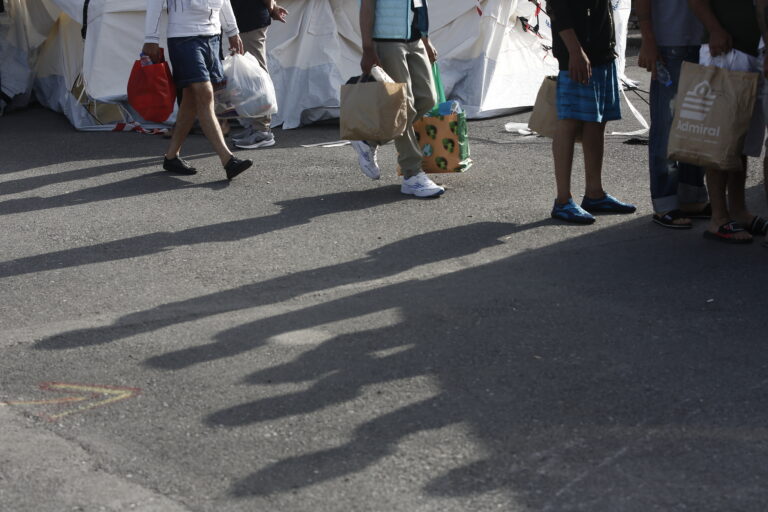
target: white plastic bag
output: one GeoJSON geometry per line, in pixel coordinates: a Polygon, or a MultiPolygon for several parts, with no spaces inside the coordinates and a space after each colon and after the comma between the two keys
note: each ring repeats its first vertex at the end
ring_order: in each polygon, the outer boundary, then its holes
{"type": "MultiPolygon", "coordinates": [[[[235,119],[239,117],[230,99],[230,94],[226,86],[226,81],[223,83],[214,85],[214,108],[215,114],[218,119],[235,119]]],[[[229,59],[224,61],[224,71],[225,77],[227,72],[227,68],[231,66],[233,60],[229,59]]]]}
{"type": "Polygon", "coordinates": [[[243,55],[237,54],[225,57],[224,74],[227,81],[226,89],[229,94],[229,100],[235,108],[238,116],[248,118],[260,117],[277,113],[277,104],[274,86],[269,75],[260,65],[254,56],[247,52],[243,55]]]}

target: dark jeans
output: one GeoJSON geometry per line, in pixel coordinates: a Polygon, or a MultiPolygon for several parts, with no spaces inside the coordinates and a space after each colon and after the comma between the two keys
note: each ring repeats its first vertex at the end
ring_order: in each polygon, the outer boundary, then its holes
{"type": "Polygon", "coordinates": [[[706,187],[704,183],[704,171],[699,167],[684,163],[668,160],[667,155],[668,142],[673,116],[674,103],[682,64],[684,61],[698,63],[699,57],[699,46],[683,46],[681,47],[659,47],[659,51],[670,74],[673,82],[670,86],[665,86],[657,80],[652,81],[650,89],[650,101],[651,123],[649,143],[650,188],[654,212],[663,212],[678,209],[680,204],[701,203],[706,202],[708,198],[706,187]]]}

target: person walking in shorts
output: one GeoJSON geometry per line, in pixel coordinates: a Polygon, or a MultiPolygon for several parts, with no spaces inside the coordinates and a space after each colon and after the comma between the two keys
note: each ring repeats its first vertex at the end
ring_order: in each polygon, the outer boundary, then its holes
{"type": "MultiPolygon", "coordinates": [[[[172,173],[186,175],[195,174],[197,170],[179,156],[181,147],[197,118],[204,133],[213,146],[225,170],[227,179],[230,180],[252,166],[252,161],[236,158],[228,149],[214,111],[214,97],[213,86],[224,81],[221,57],[221,34],[223,26],[231,50],[243,54],[243,46],[229,0],[177,0],[167,3],[168,25],[167,31],[169,56],[175,83],[184,92],[177,114],[176,123],[168,150],[165,155],[163,168],[172,173]]],[[[145,42],[142,52],[158,63],[162,57],[159,45],[161,15],[165,0],[147,0],[147,10],[145,24],[145,42]]]]}
{"type": "MultiPolygon", "coordinates": [[[[285,23],[287,10],[276,4],[275,0],[231,0],[231,2],[245,50],[255,56],[263,70],[268,72],[266,47],[267,31],[273,19],[285,23]]],[[[271,115],[258,118],[239,120],[245,129],[237,134],[233,135],[232,140],[235,146],[242,149],[255,149],[273,146],[275,142],[274,135],[270,129],[271,115]]]]}
{"type": "MultiPolygon", "coordinates": [[[[380,66],[395,82],[407,84],[408,116],[409,121],[405,133],[394,141],[403,178],[401,193],[419,198],[430,198],[440,196],[446,190],[432,181],[422,170],[423,153],[412,124],[431,110],[436,103],[436,93],[430,64],[436,60],[438,54],[428,38],[429,18],[427,0],[361,0],[360,23],[363,47],[361,68],[364,75],[369,75],[373,66],[380,66]]],[[[361,169],[365,175],[373,179],[380,179],[380,170],[377,160],[378,145],[374,142],[352,141],[352,146],[357,152],[361,169]]]]}
{"type": "Polygon", "coordinates": [[[667,158],[668,142],[672,124],[674,102],[677,92],[682,62],[698,63],[700,47],[704,39],[704,27],[689,8],[687,0],[638,0],[636,6],[642,37],[638,65],[651,72],[650,101],[651,124],[649,139],[649,155],[650,189],[654,213],[652,219],[656,224],[673,229],[689,229],[693,227],[692,218],[709,218],[711,213],[702,168],[688,163],[672,161],[667,158]]]}
{"type": "MultiPolygon", "coordinates": [[[[754,215],[747,209],[745,195],[747,156],[761,157],[765,134],[761,95],[757,96],[751,122],[745,138],[740,166],[730,170],[707,169],[706,176],[712,210],[712,216],[708,227],[704,233],[705,238],[732,244],[744,244],[752,242],[752,235],[765,234],[768,224],[764,219],[754,215]]],[[[762,63],[758,57],[761,35],[756,16],[756,10],[753,0],[689,0],[691,9],[707,30],[709,42],[701,47],[700,64],[707,66],[715,66],[733,71],[752,72],[762,74],[762,63]]],[[[763,87],[762,79],[758,91],[763,87]]]]}
{"type": "Polygon", "coordinates": [[[615,62],[615,34],[610,0],[549,0],[547,4],[553,31],[553,52],[559,63],[559,73],[557,83],[557,102],[558,120],[553,141],[553,155],[557,192],[551,215],[555,219],[581,224],[592,224],[595,220],[594,214],[606,213],[623,214],[633,213],[636,209],[634,205],[622,202],[604,191],[602,185],[602,172],[604,148],[604,134],[607,121],[621,119],[618,80],[615,62]],[[580,206],[575,203],[571,194],[571,178],[575,143],[581,133],[584,156],[586,190],[580,206]]]}

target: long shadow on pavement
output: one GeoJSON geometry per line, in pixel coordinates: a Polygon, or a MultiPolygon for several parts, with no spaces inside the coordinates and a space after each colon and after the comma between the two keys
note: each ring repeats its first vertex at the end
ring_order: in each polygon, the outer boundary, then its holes
{"type": "MultiPolygon", "coordinates": [[[[541,223],[522,227],[503,223],[477,223],[470,225],[418,235],[380,248],[360,260],[313,269],[165,305],[124,316],[108,326],[76,330],[55,335],[38,342],[34,348],[58,350],[113,342],[126,337],[218,314],[282,302],[301,295],[340,286],[391,276],[418,266],[471,254],[500,243],[499,238],[514,232],[535,227],[541,223]]],[[[375,195],[385,202],[387,197],[398,199],[397,194],[380,194],[381,188],[366,192],[348,193],[322,197],[323,213],[308,207],[311,203],[306,199],[284,202],[285,210],[276,218],[248,219],[248,229],[234,228],[225,230],[217,226],[206,226],[207,230],[220,235],[224,232],[237,233],[239,237],[255,236],[257,230],[288,228],[299,221],[307,223],[312,216],[339,212],[339,208],[355,209],[357,205],[365,204],[367,208],[376,203],[369,196],[375,195]]],[[[251,347],[233,347],[228,344],[214,344],[210,346],[194,347],[148,361],[149,365],[167,369],[187,366],[207,360],[236,354],[251,347]]],[[[210,241],[206,233],[196,234],[194,240],[210,241]]]]}
{"type": "Polygon", "coordinates": [[[235,428],[317,411],[358,398],[366,386],[419,376],[434,379],[438,391],[433,397],[378,416],[355,427],[350,440],[339,446],[284,459],[256,470],[233,486],[232,494],[242,497],[287,492],[361,471],[395,451],[398,443],[411,434],[458,424],[466,426],[488,457],[435,473],[423,492],[437,497],[466,496],[491,490],[507,490],[532,510],[652,510],[674,502],[695,510],[762,510],[768,492],[759,482],[768,481],[768,446],[764,432],[768,411],[764,405],[767,385],[764,310],[765,280],[755,278],[765,267],[765,250],[758,247],[730,247],[675,233],[655,240],[637,239],[647,222],[644,218],[492,263],[424,280],[411,280],[234,327],[218,334],[203,359],[193,348],[150,360],[151,365],[172,368],[256,349],[275,336],[399,307],[404,319],[397,325],[337,336],[287,363],[254,373],[245,380],[250,384],[312,383],[305,391],[261,399],[219,411],[206,418],[207,425],[235,428]]]}
{"type": "Polygon", "coordinates": [[[245,219],[191,228],[175,232],[159,232],[88,246],[21,258],[0,263],[0,278],[56,269],[67,268],[150,255],[167,250],[172,247],[241,240],[278,230],[309,223],[315,217],[370,208],[403,200],[395,185],[362,191],[351,191],[289,200],[275,203],[283,209],[278,213],[266,217],[245,219]]]}
{"type": "MultiPolygon", "coordinates": [[[[156,172],[161,166],[162,160],[154,155],[148,158],[79,169],[75,170],[61,171],[15,179],[2,181],[0,188],[0,195],[8,195],[26,192],[55,184],[66,183],[102,176],[109,174],[148,168],[153,168],[156,172]]],[[[192,160],[197,157],[201,158],[211,155],[185,155],[185,159],[192,160]]],[[[171,177],[170,175],[162,174],[166,176],[171,177]]]]}
{"type": "MultiPolygon", "coordinates": [[[[228,186],[228,182],[223,180],[199,184],[195,184],[175,177],[162,170],[115,182],[50,197],[30,197],[7,200],[0,203],[0,215],[24,213],[55,208],[74,206],[96,202],[127,198],[189,188],[209,188],[214,190],[223,189],[228,186]]],[[[117,165],[125,170],[135,168],[132,162],[117,165]]]]}
{"type": "Polygon", "coordinates": [[[155,155],[156,162],[162,155],[160,140],[158,136],[111,132],[77,132],[64,115],[55,113],[40,106],[34,106],[23,110],[14,111],[0,117],[1,144],[4,151],[0,155],[0,174],[12,173],[49,166],[59,165],[64,162],[91,161],[106,158],[141,158],[155,155]]]}
{"type": "MultiPolygon", "coordinates": [[[[130,133],[104,132],[76,132],[65,117],[39,106],[34,106],[27,109],[12,112],[0,117],[1,148],[6,151],[0,152],[0,175],[60,164],[66,162],[121,158],[149,158],[151,154],[159,166],[168,142],[155,135],[142,135],[130,133]]],[[[337,126],[320,124],[305,127],[300,130],[286,130],[276,129],[277,143],[276,148],[298,148],[306,144],[318,144],[337,141],[339,136],[337,126]]],[[[182,154],[186,160],[204,156],[214,156],[209,143],[201,133],[192,133],[185,142],[182,154]]],[[[241,129],[236,127],[235,132],[241,129]]]]}

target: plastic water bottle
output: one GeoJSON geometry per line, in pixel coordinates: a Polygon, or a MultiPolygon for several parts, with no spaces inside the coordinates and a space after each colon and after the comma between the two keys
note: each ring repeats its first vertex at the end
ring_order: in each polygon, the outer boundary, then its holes
{"type": "Polygon", "coordinates": [[[375,81],[383,83],[395,83],[393,79],[379,66],[373,66],[371,70],[370,74],[374,79],[375,81]]]}
{"type": "Polygon", "coordinates": [[[142,52],[141,54],[140,52],[140,58],[141,66],[148,66],[153,64],[152,60],[149,56],[142,52]]]}
{"type": "Polygon", "coordinates": [[[668,70],[663,63],[659,60],[656,64],[656,78],[660,83],[666,87],[671,86],[673,82],[672,78],[668,70]]]}

